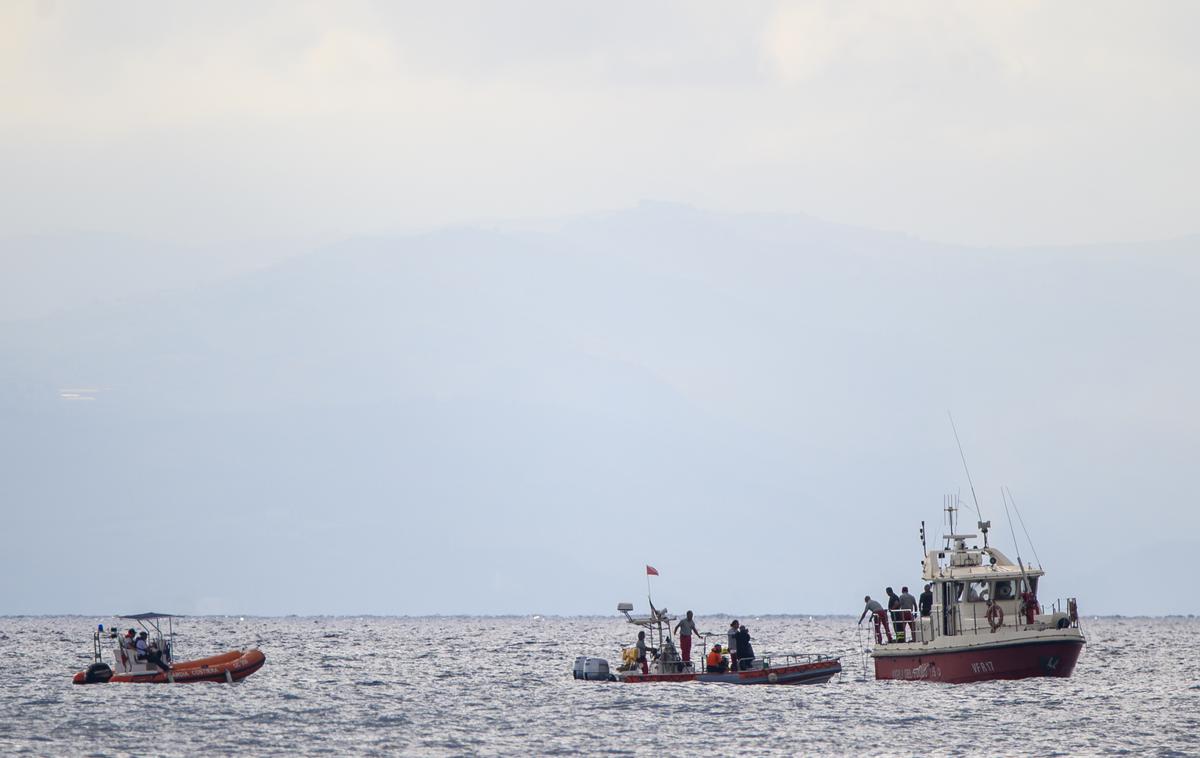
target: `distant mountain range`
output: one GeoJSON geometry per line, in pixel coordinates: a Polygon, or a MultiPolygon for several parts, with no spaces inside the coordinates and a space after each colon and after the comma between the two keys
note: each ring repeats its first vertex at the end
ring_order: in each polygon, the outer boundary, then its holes
{"type": "MultiPolygon", "coordinates": [[[[1176,504],[1191,493],[1184,451],[1199,449],[1200,238],[1131,245],[1007,250],[957,247],[788,216],[728,215],[661,203],[634,209],[523,228],[461,229],[390,239],[348,239],[259,269],[212,277],[184,250],[157,270],[151,245],[123,258],[117,242],[73,239],[56,246],[52,263],[19,257],[15,268],[27,283],[62,274],[73,307],[0,324],[0,409],[5,419],[6,493],[23,543],[0,559],[0,571],[39,575],[43,584],[16,591],[8,610],[44,612],[170,605],[263,612],[601,612],[616,600],[627,569],[653,558],[674,566],[680,594],[718,593],[717,608],[838,612],[884,583],[915,583],[917,520],[937,521],[942,490],[966,483],[944,419],[948,408],[960,418],[980,481],[1009,484],[1034,504],[1054,587],[1083,596],[1096,580],[1096,552],[1151,549],[1150,519],[1194,531],[1198,516],[1176,504]],[[145,543],[172,553],[170,577],[149,577],[141,605],[112,587],[83,589],[72,580],[114,545],[145,543]],[[106,288],[112,300],[90,301],[86,280],[131,276],[146,278],[106,288]],[[380,576],[404,589],[381,595],[380,576]],[[729,574],[731,559],[753,586],[729,574]],[[845,563],[845,548],[869,562],[845,563]],[[1077,529],[1089,548],[1065,538],[1077,529]]],[[[1165,579],[1128,604],[1087,603],[1099,613],[1177,612],[1183,585],[1165,579]]],[[[1004,515],[988,488],[989,519],[1004,515]]]]}

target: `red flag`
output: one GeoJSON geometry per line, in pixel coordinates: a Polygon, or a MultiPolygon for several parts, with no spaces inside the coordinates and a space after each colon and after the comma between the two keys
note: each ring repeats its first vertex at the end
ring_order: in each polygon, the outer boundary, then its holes
{"type": "Polygon", "coordinates": [[[659,573],[657,569],[647,564],[646,567],[646,574],[649,576],[653,575],[654,576],[659,576],[659,573]]]}

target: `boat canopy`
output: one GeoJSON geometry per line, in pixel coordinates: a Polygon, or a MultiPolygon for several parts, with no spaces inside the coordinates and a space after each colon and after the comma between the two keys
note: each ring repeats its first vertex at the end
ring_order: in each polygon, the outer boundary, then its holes
{"type": "Polygon", "coordinates": [[[117,615],[116,618],[140,621],[153,620],[163,618],[174,618],[179,616],[175,614],[170,614],[155,612],[146,612],[142,613],[125,615],[117,615]]]}

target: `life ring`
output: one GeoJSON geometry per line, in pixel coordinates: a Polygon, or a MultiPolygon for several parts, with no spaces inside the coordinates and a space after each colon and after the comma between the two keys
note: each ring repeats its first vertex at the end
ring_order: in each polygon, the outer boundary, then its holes
{"type": "Polygon", "coordinates": [[[997,604],[993,603],[988,609],[986,614],[986,618],[991,628],[993,633],[1003,625],[1004,613],[1001,607],[997,604]]]}

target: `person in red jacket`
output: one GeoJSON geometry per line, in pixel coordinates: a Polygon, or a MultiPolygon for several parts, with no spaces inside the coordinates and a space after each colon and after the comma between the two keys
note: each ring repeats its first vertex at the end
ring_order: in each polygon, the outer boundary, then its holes
{"type": "Polygon", "coordinates": [[[1021,605],[1026,618],[1026,623],[1032,625],[1035,621],[1035,616],[1040,610],[1038,602],[1034,593],[1028,591],[1021,593],[1021,605]]]}

